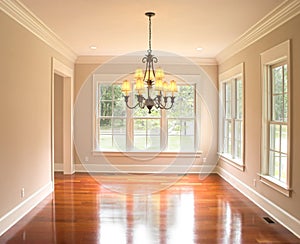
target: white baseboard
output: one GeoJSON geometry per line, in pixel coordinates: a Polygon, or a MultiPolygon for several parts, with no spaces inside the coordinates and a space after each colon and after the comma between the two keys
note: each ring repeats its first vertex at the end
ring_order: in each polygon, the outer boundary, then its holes
{"type": "Polygon", "coordinates": [[[221,177],[238,190],[250,200],[263,210],[278,222],[289,230],[299,238],[300,238],[300,220],[296,218],[278,206],[262,195],[260,194],[227,171],[220,167],[216,167],[216,171],[221,177]]]}
{"type": "Polygon", "coordinates": [[[75,172],[89,172],[93,173],[97,172],[106,173],[148,173],[177,174],[198,174],[205,173],[203,174],[215,173],[215,165],[193,165],[187,169],[183,166],[174,166],[168,167],[168,165],[141,165],[127,165],[114,165],[114,167],[110,165],[102,164],[75,164],[75,172]]]}
{"type": "Polygon", "coordinates": [[[4,233],[16,223],[29,212],[34,208],[45,198],[52,192],[53,192],[53,186],[52,182],[50,182],[44,186],[37,191],[10,211],[0,218],[0,236],[4,233]]]}
{"type": "Polygon", "coordinates": [[[54,171],[57,172],[63,172],[64,171],[63,168],[63,163],[54,163],[54,171]]]}

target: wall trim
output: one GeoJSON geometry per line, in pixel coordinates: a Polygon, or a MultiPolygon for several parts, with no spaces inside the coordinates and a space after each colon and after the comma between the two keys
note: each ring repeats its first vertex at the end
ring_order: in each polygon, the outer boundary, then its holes
{"type": "MultiPolygon", "coordinates": [[[[79,64],[103,64],[110,61],[113,63],[113,59],[117,57],[118,56],[78,56],[76,62],[74,63],[79,64]]],[[[214,58],[209,58],[191,57],[185,57],[193,63],[201,66],[202,64],[203,66],[210,65],[216,65],[218,64],[216,59],[214,58]]],[[[130,54],[127,56],[128,55],[123,55],[123,60],[122,58],[123,63],[130,64],[136,64],[136,61],[140,61],[141,60],[141,56],[134,56],[130,54]]],[[[160,56],[161,60],[162,56],[160,56]]],[[[174,61],[178,61],[177,59],[174,61]]]]}
{"type": "Polygon", "coordinates": [[[175,174],[180,174],[184,173],[189,174],[193,174],[197,173],[199,174],[203,173],[207,174],[212,173],[216,173],[215,169],[215,165],[193,165],[186,171],[186,166],[182,166],[178,165],[169,167],[169,169],[161,172],[160,169],[168,167],[170,165],[147,165],[145,163],[142,167],[146,170],[140,170],[142,165],[129,164],[131,165],[118,165],[96,164],[75,164],[75,172],[89,172],[94,173],[98,172],[105,173],[146,173],[150,174],[152,173],[175,174]]]}
{"type": "Polygon", "coordinates": [[[48,182],[47,184],[42,187],[18,205],[3,216],[0,219],[0,236],[13,226],[15,224],[28,213],[34,208],[51,193],[53,192],[53,184],[52,182],[48,182]]]}
{"type": "Polygon", "coordinates": [[[57,51],[64,56],[70,61],[74,63],[77,58],[77,54],[66,45],[63,40],[59,37],[48,27],[32,12],[23,4],[18,0],[0,0],[0,9],[13,19],[24,27],[52,48],[57,51]]]}
{"type": "Polygon", "coordinates": [[[54,172],[63,172],[64,171],[63,167],[63,163],[54,163],[54,172]]]}
{"type": "Polygon", "coordinates": [[[256,205],[263,210],[278,222],[290,231],[300,239],[300,220],[296,218],[262,195],[257,192],[233,175],[224,169],[219,166],[215,168],[218,175],[219,175],[230,184],[244,195],[256,205]]]}
{"type": "Polygon", "coordinates": [[[293,18],[299,14],[300,14],[300,0],[286,0],[254,25],[243,34],[230,45],[219,53],[216,57],[219,64],[224,62],[231,57],[265,36],[277,28],[293,18]]]}

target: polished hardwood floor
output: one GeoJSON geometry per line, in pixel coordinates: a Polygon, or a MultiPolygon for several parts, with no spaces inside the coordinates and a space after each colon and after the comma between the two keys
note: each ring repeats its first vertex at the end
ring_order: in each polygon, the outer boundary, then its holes
{"type": "Polygon", "coordinates": [[[55,191],[14,226],[0,237],[0,243],[28,243],[32,244],[63,243],[140,244],[158,244],[222,243],[227,244],[250,243],[300,243],[299,239],[278,223],[269,224],[263,219],[268,215],[260,209],[216,174],[206,176],[188,175],[182,177],[169,175],[94,175],[94,177],[84,173],[77,173],[71,176],[55,173],[55,191]]]}

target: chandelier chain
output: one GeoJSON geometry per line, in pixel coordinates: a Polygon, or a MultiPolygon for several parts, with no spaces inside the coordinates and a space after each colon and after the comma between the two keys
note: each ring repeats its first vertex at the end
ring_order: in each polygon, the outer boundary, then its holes
{"type": "Polygon", "coordinates": [[[151,26],[152,22],[151,21],[151,16],[149,16],[149,48],[148,52],[151,53],[152,51],[151,43],[152,39],[151,37],[152,35],[151,26]]]}

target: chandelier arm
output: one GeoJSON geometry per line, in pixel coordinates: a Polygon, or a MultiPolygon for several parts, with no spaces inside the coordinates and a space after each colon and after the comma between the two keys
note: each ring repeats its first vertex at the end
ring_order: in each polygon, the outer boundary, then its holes
{"type": "Polygon", "coordinates": [[[155,108],[158,109],[158,108],[162,109],[160,102],[158,99],[158,97],[155,97],[153,100],[155,108]]]}
{"type": "Polygon", "coordinates": [[[153,100],[155,104],[155,106],[156,108],[165,109],[165,105],[167,104],[163,105],[161,101],[162,101],[161,98],[161,96],[157,95],[153,100]]]}
{"type": "Polygon", "coordinates": [[[165,103],[164,109],[167,110],[171,109],[173,106],[175,100],[175,96],[166,96],[168,97],[164,97],[165,103]],[[168,108],[166,105],[168,104],[166,102],[168,98],[171,98],[171,104],[168,108]]]}
{"type": "MultiPolygon", "coordinates": [[[[146,63],[146,68],[144,74],[143,80],[145,83],[147,75],[149,68],[149,54],[147,54],[143,59],[142,61],[145,63],[146,63]]],[[[150,77],[150,74],[148,74],[148,77],[150,77]]]]}
{"type": "Polygon", "coordinates": [[[164,105],[162,102],[161,97],[160,97],[157,95],[154,100],[158,105],[160,109],[163,109],[168,110],[172,108],[175,100],[175,96],[167,96],[163,97],[164,105]],[[167,105],[167,101],[169,97],[171,100],[171,104],[168,108],[167,105]]]}
{"type": "Polygon", "coordinates": [[[130,96],[124,96],[126,107],[130,108],[128,109],[133,109],[137,107],[138,106],[140,106],[140,108],[145,108],[143,107],[145,106],[141,107],[140,103],[141,104],[143,103],[141,101],[146,100],[143,98],[142,99],[140,102],[139,100],[136,105],[132,106],[130,106],[128,105],[129,97],[130,96]]]}
{"type": "Polygon", "coordinates": [[[153,56],[151,58],[151,63],[150,64],[153,75],[155,77],[154,63],[155,61],[153,60],[157,60],[157,58],[153,56]]]}

